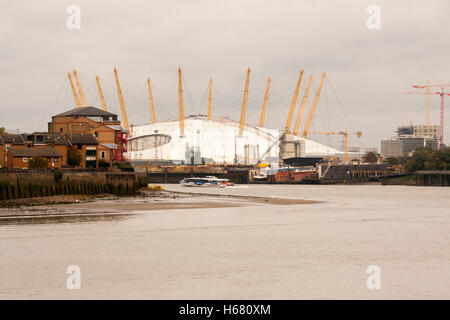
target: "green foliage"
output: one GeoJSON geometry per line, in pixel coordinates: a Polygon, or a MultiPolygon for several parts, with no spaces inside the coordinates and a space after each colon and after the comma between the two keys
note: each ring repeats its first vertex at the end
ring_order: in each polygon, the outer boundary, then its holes
{"type": "Polygon", "coordinates": [[[118,168],[130,168],[132,167],[130,162],[124,161],[118,162],[120,161],[115,161],[114,163],[113,161],[113,166],[117,167],[118,168]]]}
{"type": "Polygon", "coordinates": [[[100,160],[98,163],[98,167],[101,168],[108,168],[110,165],[110,163],[104,160],[100,160]]]}
{"type": "Polygon", "coordinates": [[[29,168],[34,169],[44,169],[48,168],[48,163],[47,159],[43,158],[31,158],[29,162],[29,168]]]}
{"type": "Polygon", "coordinates": [[[82,159],[82,155],[78,150],[74,149],[73,149],[68,152],[68,165],[71,166],[76,167],[80,166],[82,159]]]}
{"type": "Polygon", "coordinates": [[[376,153],[372,152],[368,152],[364,155],[363,160],[364,162],[369,163],[377,163],[378,159],[378,155],[376,153]]]}
{"type": "Polygon", "coordinates": [[[120,163],[120,168],[131,168],[132,166],[130,162],[124,161],[120,163]]]}
{"type": "Polygon", "coordinates": [[[55,170],[54,173],[54,178],[55,182],[60,182],[63,176],[63,172],[60,170],[55,170]]]}
{"type": "Polygon", "coordinates": [[[448,147],[442,150],[434,150],[428,147],[423,147],[415,150],[412,157],[406,161],[405,168],[408,172],[412,173],[418,170],[450,170],[450,148],[448,147]]]}
{"type": "Polygon", "coordinates": [[[7,134],[7,133],[4,127],[0,127],[0,135],[3,134],[7,134]]]}
{"type": "Polygon", "coordinates": [[[400,159],[396,157],[390,157],[386,159],[385,162],[386,163],[390,165],[396,165],[400,164],[400,159]]]}

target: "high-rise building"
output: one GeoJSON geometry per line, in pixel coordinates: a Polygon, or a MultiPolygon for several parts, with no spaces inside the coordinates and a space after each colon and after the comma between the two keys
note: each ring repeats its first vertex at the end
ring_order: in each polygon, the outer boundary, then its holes
{"type": "Polygon", "coordinates": [[[440,126],[438,125],[414,125],[412,126],[413,130],[413,135],[433,138],[439,140],[440,138],[440,126]]]}
{"type": "Polygon", "coordinates": [[[393,157],[406,157],[410,155],[419,147],[430,147],[434,149],[437,149],[439,145],[439,126],[433,125],[428,126],[424,125],[413,125],[409,126],[397,127],[397,136],[391,139],[381,141],[381,153],[384,158],[393,157]]]}

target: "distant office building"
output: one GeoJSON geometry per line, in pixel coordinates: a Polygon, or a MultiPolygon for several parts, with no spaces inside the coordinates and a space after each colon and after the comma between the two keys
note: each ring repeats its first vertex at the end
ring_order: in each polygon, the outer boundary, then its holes
{"type": "Polygon", "coordinates": [[[439,140],[440,138],[440,126],[438,125],[413,125],[413,135],[418,136],[420,136],[432,138],[439,140]]]}
{"type": "Polygon", "coordinates": [[[410,126],[404,126],[398,127],[396,133],[397,131],[397,136],[409,135],[413,135],[414,129],[412,125],[410,126]]]}
{"type": "Polygon", "coordinates": [[[410,155],[413,151],[420,147],[430,147],[434,149],[438,149],[438,140],[433,138],[415,136],[411,135],[409,136],[399,136],[392,139],[386,140],[381,140],[381,153],[384,158],[393,157],[406,157],[410,155]]]}
{"type": "Polygon", "coordinates": [[[440,131],[440,126],[436,125],[411,125],[409,126],[402,126],[397,128],[397,136],[391,139],[381,141],[381,153],[384,158],[393,157],[407,157],[416,149],[420,147],[430,147],[434,149],[437,149],[439,145],[440,131]]]}
{"type": "Polygon", "coordinates": [[[411,136],[417,136],[433,138],[439,140],[440,138],[440,126],[438,125],[412,125],[408,126],[402,126],[397,128],[397,136],[402,136],[406,135],[411,136]]]}

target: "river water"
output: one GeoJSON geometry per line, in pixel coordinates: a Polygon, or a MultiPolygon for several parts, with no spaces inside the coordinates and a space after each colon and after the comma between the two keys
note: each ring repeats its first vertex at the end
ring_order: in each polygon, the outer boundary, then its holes
{"type": "MultiPolygon", "coordinates": [[[[293,198],[326,201],[318,204],[280,205],[253,203],[242,207],[154,210],[125,210],[109,215],[84,216],[79,214],[42,218],[0,219],[0,298],[63,299],[108,298],[125,299],[334,299],[450,298],[450,188],[365,185],[358,186],[252,185],[222,189],[200,188],[188,188],[175,185],[163,185],[167,190],[250,196],[293,198]],[[79,266],[81,273],[81,289],[69,290],[65,284],[69,275],[65,272],[70,264],[79,266]],[[369,275],[365,272],[370,265],[379,266],[381,288],[369,290],[365,284],[369,275]]],[[[222,198],[226,202],[233,203],[234,199],[222,198]]]]}

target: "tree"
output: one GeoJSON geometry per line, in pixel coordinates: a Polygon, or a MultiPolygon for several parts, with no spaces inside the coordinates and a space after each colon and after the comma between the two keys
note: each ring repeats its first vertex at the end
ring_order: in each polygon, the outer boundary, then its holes
{"type": "Polygon", "coordinates": [[[0,127],[0,135],[4,134],[8,134],[7,133],[4,127],[0,127]]]}
{"type": "Polygon", "coordinates": [[[385,161],[387,164],[392,165],[396,165],[400,164],[400,159],[396,157],[388,157],[385,161]]]}
{"type": "Polygon", "coordinates": [[[47,159],[43,158],[32,158],[29,162],[29,168],[34,169],[44,169],[48,168],[48,163],[47,159]]]}
{"type": "Polygon", "coordinates": [[[363,156],[363,161],[369,163],[377,163],[378,161],[378,155],[374,152],[370,152],[372,151],[368,152],[363,156]]]}
{"type": "Polygon", "coordinates": [[[57,181],[57,183],[61,181],[63,176],[63,172],[60,170],[55,170],[54,173],[54,179],[56,183],[57,181]]]}
{"type": "Polygon", "coordinates": [[[80,166],[82,159],[82,155],[78,150],[74,149],[73,149],[68,152],[68,165],[71,166],[76,167],[80,166]]]}
{"type": "Polygon", "coordinates": [[[407,160],[405,164],[405,168],[408,172],[413,173],[418,170],[450,170],[450,148],[446,148],[442,150],[434,150],[429,147],[422,147],[416,149],[413,154],[411,158],[407,160]]]}
{"type": "Polygon", "coordinates": [[[98,163],[98,167],[101,168],[108,168],[110,165],[110,163],[104,160],[100,160],[98,163]]]}

